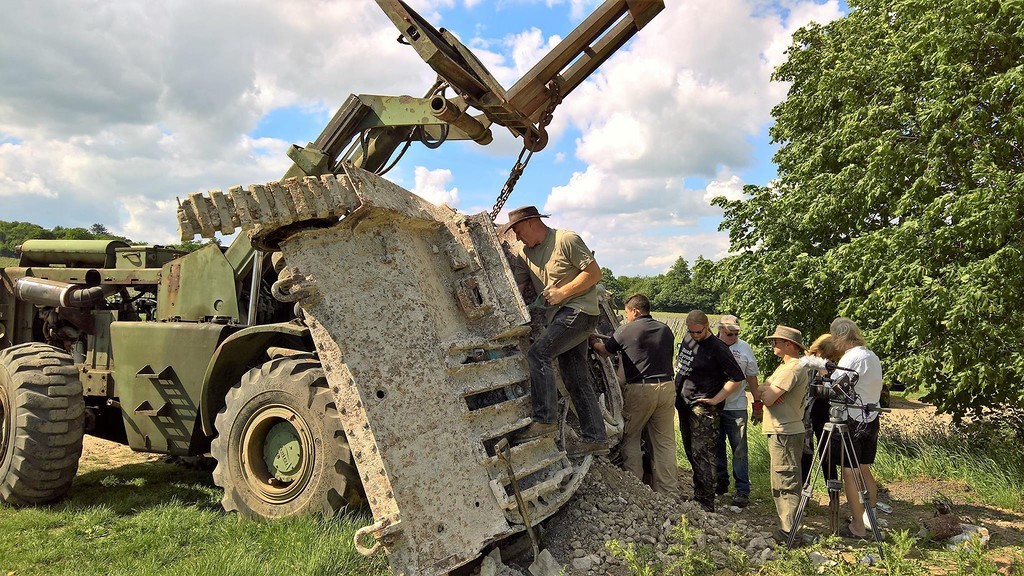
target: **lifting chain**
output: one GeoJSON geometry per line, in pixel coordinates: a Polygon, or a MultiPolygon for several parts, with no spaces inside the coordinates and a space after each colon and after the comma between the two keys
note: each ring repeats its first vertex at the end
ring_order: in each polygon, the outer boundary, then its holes
{"type": "MultiPolygon", "coordinates": [[[[499,213],[511,194],[516,184],[526,167],[533,153],[531,149],[530,132],[523,133],[524,145],[509,176],[497,198],[490,214],[492,222],[496,220],[499,213]]],[[[551,99],[549,104],[540,117],[537,127],[535,143],[544,141],[547,137],[545,128],[551,121],[555,110],[561,101],[561,96],[558,82],[556,78],[548,82],[547,87],[551,99]]]]}

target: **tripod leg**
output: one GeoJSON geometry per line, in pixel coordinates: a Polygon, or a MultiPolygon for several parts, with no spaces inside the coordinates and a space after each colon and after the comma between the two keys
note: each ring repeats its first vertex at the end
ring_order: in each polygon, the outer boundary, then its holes
{"type": "Polygon", "coordinates": [[[865,510],[868,521],[868,525],[877,544],[880,556],[884,558],[884,551],[882,545],[883,540],[880,529],[878,527],[874,509],[871,507],[867,487],[860,466],[853,443],[852,437],[846,425],[842,429],[844,458],[843,462],[847,461],[844,457],[849,456],[849,462],[852,467],[852,475],[856,487],[859,500],[865,510]]]}
{"type": "Polygon", "coordinates": [[[837,534],[839,529],[840,513],[840,500],[839,495],[842,490],[834,489],[830,486],[828,490],[829,502],[829,523],[831,534],[837,534]]]}
{"type": "MultiPolygon", "coordinates": [[[[821,467],[821,455],[819,451],[815,450],[811,464],[811,468],[806,481],[801,491],[801,497],[797,507],[787,542],[787,549],[792,549],[795,539],[800,527],[807,503],[812,495],[814,485],[821,467]]],[[[828,429],[828,436],[831,437],[832,429],[828,429]]]]}

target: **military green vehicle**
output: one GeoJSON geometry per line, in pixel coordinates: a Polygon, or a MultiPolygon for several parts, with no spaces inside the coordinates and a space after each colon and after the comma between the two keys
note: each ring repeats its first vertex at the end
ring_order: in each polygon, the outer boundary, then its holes
{"type": "MultiPolygon", "coordinates": [[[[177,212],[182,239],[242,231],[226,250],[212,243],[188,255],[158,246],[131,246],[115,241],[26,241],[17,266],[0,269],[0,500],[17,506],[55,501],[71,490],[85,433],[123,443],[138,451],[215,458],[214,482],[224,488],[223,508],[253,517],[274,518],[313,513],[332,515],[345,506],[369,505],[375,521],[356,535],[357,548],[368,555],[384,547],[396,574],[442,574],[470,561],[488,544],[531,527],[559,509],[578,487],[592,459],[570,459],[564,448],[574,432],[574,414],[566,402],[561,435],[509,448],[507,437],[530,422],[529,376],[524,355],[531,339],[531,313],[516,286],[493,221],[532,154],[546,145],[545,128],[557,103],[663,8],[662,1],[608,0],[507,92],[450,32],[434,28],[400,0],[376,0],[410,46],[439,74],[424,98],[351,95],[315,142],[288,150],[294,164],[282,181],[188,196],[177,212]],[[486,145],[496,123],[524,140],[524,149],[492,212],[469,216],[429,203],[381,177],[411,143],[469,139],[486,145]]],[[[593,365],[609,434],[621,433],[621,394],[610,364],[594,356],[593,365]]],[[[606,324],[616,322],[606,306],[606,324]]]]}

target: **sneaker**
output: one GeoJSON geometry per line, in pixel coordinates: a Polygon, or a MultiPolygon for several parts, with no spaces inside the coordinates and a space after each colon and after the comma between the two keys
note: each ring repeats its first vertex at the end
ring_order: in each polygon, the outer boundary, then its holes
{"type": "Polygon", "coordinates": [[[608,441],[602,441],[592,442],[590,441],[581,441],[569,447],[567,451],[568,456],[573,457],[587,455],[601,456],[608,455],[610,451],[608,441]]]}
{"type": "Polygon", "coordinates": [[[512,443],[517,445],[532,440],[557,433],[559,427],[557,423],[546,423],[534,421],[528,426],[520,430],[514,434],[512,443]]]}
{"type": "Polygon", "coordinates": [[[748,506],[749,502],[749,496],[745,494],[736,494],[732,499],[732,505],[740,508],[744,508],[748,506]]]}

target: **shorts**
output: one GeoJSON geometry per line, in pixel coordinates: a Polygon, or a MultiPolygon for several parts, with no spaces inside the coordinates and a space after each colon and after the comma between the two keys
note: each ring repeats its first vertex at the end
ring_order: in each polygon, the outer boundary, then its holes
{"type": "MultiPolygon", "coordinates": [[[[869,465],[874,463],[877,449],[880,425],[879,418],[877,417],[869,422],[862,422],[852,419],[847,419],[847,425],[851,435],[854,451],[858,462],[862,465],[869,465]]],[[[839,455],[838,441],[832,447],[833,461],[838,461],[839,455]]],[[[845,457],[841,465],[845,468],[853,468],[853,464],[845,457]]]]}

